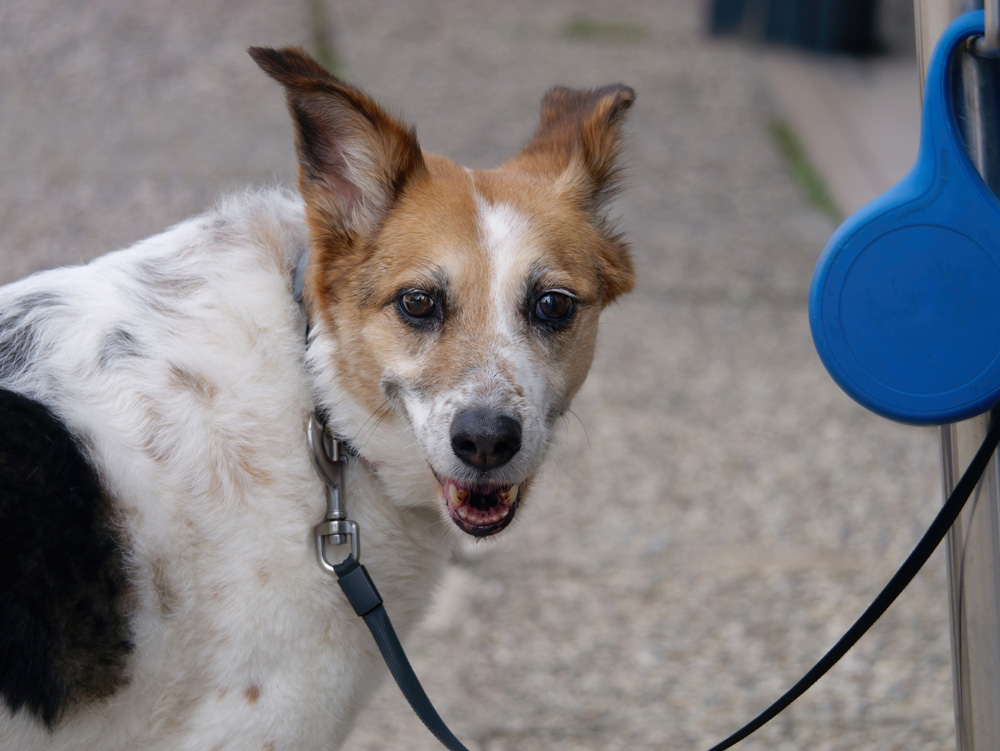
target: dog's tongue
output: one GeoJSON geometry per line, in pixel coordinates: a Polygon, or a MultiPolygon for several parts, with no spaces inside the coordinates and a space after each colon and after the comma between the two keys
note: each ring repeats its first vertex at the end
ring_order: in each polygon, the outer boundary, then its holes
{"type": "Polygon", "coordinates": [[[480,488],[457,485],[454,481],[447,480],[444,487],[446,502],[452,519],[460,529],[475,536],[485,536],[494,534],[507,526],[515,513],[519,489],[517,485],[495,488],[480,488]]]}

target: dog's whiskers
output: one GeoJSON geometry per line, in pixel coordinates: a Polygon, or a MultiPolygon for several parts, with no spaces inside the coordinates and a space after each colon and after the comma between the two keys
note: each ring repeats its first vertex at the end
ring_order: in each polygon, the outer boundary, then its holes
{"type": "Polygon", "coordinates": [[[374,433],[385,418],[390,414],[391,410],[388,406],[388,400],[386,400],[375,410],[371,414],[365,422],[358,430],[351,442],[360,449],[364,447],[374,437],[374,433]],[[367,436],[363,437],[366,432],[367,436]]]}
{"type": "MultiPolygon", "coordinates": [[[[586,438],[589,450],[592,450],[592,446],[588,430],[586,425],[582,419],[573,409],[570,408],[566,411],[575,418],[583,430],[586,438]]],[[[563,418],[567,425],[567,431],[569,428],[569,420],[564,413],[563,418]]]]}

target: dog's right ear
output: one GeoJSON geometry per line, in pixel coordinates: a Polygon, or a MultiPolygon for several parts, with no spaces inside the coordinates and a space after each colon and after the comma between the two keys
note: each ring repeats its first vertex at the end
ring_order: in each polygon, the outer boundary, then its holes
{"type": "Polygon", "coordinates": [[[600,266],[604,284],[603,304],[607,304],[620,295],[631,290],[634,284],[634,271],[627,244],[606,215],[607,205],[617,188],[620,177],[621,132],[626,113],[635,100],[635,91],[624,84],[614,84],[596,89],[582,90],[556,86],[548,91],[542,101],[540,120],[534,136],[509,164],[513,167],[555,180],[591,215],[604,240],[600,266]]]}
{"type": "Polygon", "coordinates": [[[334,237],[352,244],[357,238],[369,236],[375,231],[408,182],[425,169],[422,155],[413,130],[388,115],[371,98],[332,75],[300,48],[277,49],[253,47],[248,52],[260,67],[283,86],[294,123],[299,169],[299,185],[315,237],[334,237]]]}

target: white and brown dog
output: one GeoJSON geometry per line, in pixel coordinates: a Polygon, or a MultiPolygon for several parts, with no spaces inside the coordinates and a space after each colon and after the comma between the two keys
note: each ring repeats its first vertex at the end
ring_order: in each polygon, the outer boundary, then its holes
{"type": "Polygon", "coordinates": [[[633,285],[628,247],[605,215],[616,182],[622,117],[635,95],[621,84],[589,91],[554,88],[545,96],[538,131],[517,156],[497,169],[474,171],[421,151],[413,132],[299,50],[254,49],[253,59],[284,86],[295,127],[301,197],[278,191],[246,193],[144,242],[81,267],[45,271],[0,289],[0,749],[324,750],[339,747],[383,669],[365,626],[314,557],[312,530],[325,514],[324,487],[311,466],[303,429],[315,409],[361,456],[348,464],[345,483],[350,514],[364,532],[364,559],[402,633],[417,620],[460,532],[491,536],[511,522],[545,456],[553,427],[588,374],[601,309],[633,285]],[[303,307],[293,297],[294,268],[308,246],[303,307]]]}

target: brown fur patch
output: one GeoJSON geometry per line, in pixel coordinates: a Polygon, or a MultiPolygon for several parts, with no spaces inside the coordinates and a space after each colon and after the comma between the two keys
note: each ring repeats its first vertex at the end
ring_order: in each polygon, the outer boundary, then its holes
{"type": "Polygon", "coordinates": [[[216,387],[207,380],[203,375],[197,374],[171,363],[170,370],[170,382],[173,387],[191,391],[197,395],[207,400],[213,399],[216,395],[217,391],[216,387]]]}
{"type": "Polygon", "coordinates": [[[244,695],[248,703],[253,704],[257,702],[261,694],[261,687],[256,684],[250,684],[245,691],[244,695]]]}
{"type": "Polygon", "coordinates": [[[539,125],[533,137],[517,156],[504,166],[545,176],[557,181],[586,213],[602,241],[598,249],[598,261],[604,280],[603,304],[608,304],[616,297],[630,291],[634,285],[634,270],[627,243],[606,215],[607,204],[618,188],[621,178],[620,156],[622,140],[621,130],[625,114],[635,100],[635,91],[620,83],[592,90],[576,90],[554,86],[543,99],[539,125]]]}
{"type": "Polygon", "coordinates": [[[423,169],[423,161],[413,130],[390,116],[363,92],[336,78],[299,48],[250,48],[250,54],[261,68],[284,86],[290,111],[296,126],[296,143],[300,167],[299,185],[307,206],[307,216],[315,238],[334,232],[339,240],[356,233],[369,234],[380,222],[409,179],[423,169]]]}
{"type": "Polygon", "coordinates": [[[624,115],[635,101],[635,91],[620,83],[591,90],[575,90],[560,86],[551,88],[543,98],[539,124],[532,138],[512,163],[519,167],[555,178],[560,177],[576,165],[583,168],[594,192],[592,198],[594,206],[600,204],[606,190],[612,189],[619,176],[620,130],[624,115]]]}
{"type": "Polygon", "coordinates": [[[157,402],[147,395],[139,395],[140,417],[142,426],[141,443],[141,450],[156,463],[162,465],[169,460],[171,453],[170,447],[164,437],[165,416],[164,412],[157,402]]]}
{"type": "Polygon", "coordinates": [[[180,597],[167,572],[167,565],[161,560],[152,561],[151,568],[153,589],[156,595],[161,616],[165,618],[173,617],[178,612],[180,605],[180,597]]]}
{"type": "MultiPolygon", "coordinates": [[[[254,430],[247,430],[246,435],[236,434],[220,437],[205,446],[197,468],[186,475],[185,492],[217,500],[228,498],[240,500],[250,487],[265,487],[274,483],[274,477],[267,471],[254,430]]],[[[141,431],[139,448],[158,465],[168,465],[177,453],[178,443],[185,440],[183,426],[170,418],[170,412],[147,394],[138,396],[141,431]]],[[[192,394],[208,403],[217,396],[217,388],[205,378],[173,364],[168,372],[168,382],[175,389],[192,394]]],[[[252,416],[248,415],[245,424],[253,425],[252,416]]]]}

